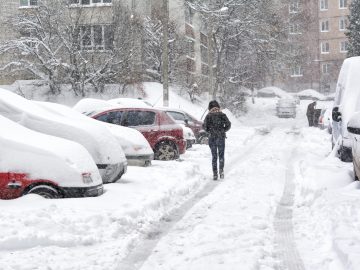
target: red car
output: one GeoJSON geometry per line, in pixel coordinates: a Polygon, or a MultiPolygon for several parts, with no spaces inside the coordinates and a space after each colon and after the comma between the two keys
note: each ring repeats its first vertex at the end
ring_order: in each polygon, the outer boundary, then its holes
{"type": "MultiPolygon", "coordinates": [[[[49,180],[36,179],[36,180],[29,178],[27,174],[23,173],[8,173],[0,172],[0,199],[6,200],[13,199],[20,197],[27,194],[36,194],[48,199],[57,198],[91,197],[98,196],[103,193],[103,188],[101,184],[96,186],[92,185],[88,187],[67,187],[61,186],[57,183],[49,180]]],[[[83,181],[91,183],[93,181],[90,173],[83,173],[82,175],[83,181]]]]}
{"type": "Polygon", "coordinates": [[[87,115],[100,121],[124,126],[134,128],[141,132],[148,141],[153,150],[155,155],[155,159],[162,160],[173,160],[179,157],[180,154],[184,154],[186,150],[186,140],[184,139],[183,128],[179,125],[170,117],[164,111],[153,108],[147,108],[112,108],[111,109],[93,112],[87,115]]]}

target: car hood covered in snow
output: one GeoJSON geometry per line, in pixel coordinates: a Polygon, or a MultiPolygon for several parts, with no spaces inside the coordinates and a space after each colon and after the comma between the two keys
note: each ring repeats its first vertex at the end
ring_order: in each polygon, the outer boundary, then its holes
{"type": "Polygon", "coordinates": [[[0,115],[4,116],[24,126],[36,131],[74,141],[79,143],[87,149],[93,158],[96,164],[116,164],[123,161],[122,150],[115,138],[104,127],[97,125],[93,125],[86,121],[81,121],[71,118],[65,117],[61,114],[42,107],[31,101],[4,89],[0,89],[0,115]]]}
{"type": "Polygon", "coordinates": [[[135,156],[154,155],[153,151],[150,145],[143,135],[139,131],[135,129],[125,127],[113,124],[104,123],[97,120],[93,120],[99,122],[100,124],[104,124],[109,130],[118,140],[122,147],[124,151],[126,156],[135,156]]]}
{"type": "Polygon", "coordinates": [[[22,126],[0,115],[0,123],[2,130],[0,133],[0,146],[1,150],[0,159],[0,172],[11,172],[24,173],[28,174],[30,178],[37,179],[50,180],[56,182],[59,186],[74,187],[84,187],[89,185],[82,182],[82,173],[91,173],[94,185],[98,185],[102,183],[101,177],[95,163],[85,148],[79,144],[71,141],[33,131],[22,126]]]}

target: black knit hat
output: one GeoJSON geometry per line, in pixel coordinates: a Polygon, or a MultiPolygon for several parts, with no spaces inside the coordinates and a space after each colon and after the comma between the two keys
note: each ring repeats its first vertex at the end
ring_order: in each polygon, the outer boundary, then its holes
{"type": "Polygon", "coordinates": [[[220,107],[219,103],[215,100],[213,100],[209,102],[208,109],[209,111],[214,108],[216,108],[214,107],[220,108],[220,107]]]}

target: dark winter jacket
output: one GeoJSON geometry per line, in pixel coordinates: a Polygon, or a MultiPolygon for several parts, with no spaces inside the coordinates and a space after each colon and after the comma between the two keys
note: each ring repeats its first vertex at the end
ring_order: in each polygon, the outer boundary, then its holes
{"type": "Polygon", "coordinates": [[[231,123],[226,115],[227,114],[222,113],[219,108],[215,107],[215,108],[211,109],[207,115],[204,120],[203,127],[205,131],[209,133],[211,138],[223,138],[227,137],[225,133],[231,128],[231,123]]]}
{"type": "Polygon", "coordinates": [[[309,104],[307,108],[307,113],[305,114],[309,117],[313,117],[315,110],[316,102],[313,102],[309,104]]]}

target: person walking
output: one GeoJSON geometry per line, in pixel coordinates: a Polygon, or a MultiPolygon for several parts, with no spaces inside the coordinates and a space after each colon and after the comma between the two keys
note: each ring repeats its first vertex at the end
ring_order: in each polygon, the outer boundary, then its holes
{"type": "Polygon", "coordinates": [[[220,178],[223,179],[224,177],[224,166],[225,160],[224,156],[225,152],[225,143],[226,133],[231,127],[231,123],[226,115],[222,112],[221,112],[219,103],[215,100],[209,102],[208,108],[209,112],[206,116],[204,120],[203,127],[205,131],[209,133],[209,146],[211,150],[212,158],[213,181],[218,179],[218,159],[219,161],[219,170],[220,178]]]}
{"type": "Polygon", "coordinates": [[[306,117],[307,115],[309,125],[310,127],[314,126],[314,118],[316,103],[316,101],[315,101],[311,103],[310,103],[307,108],[306,117]]]}

